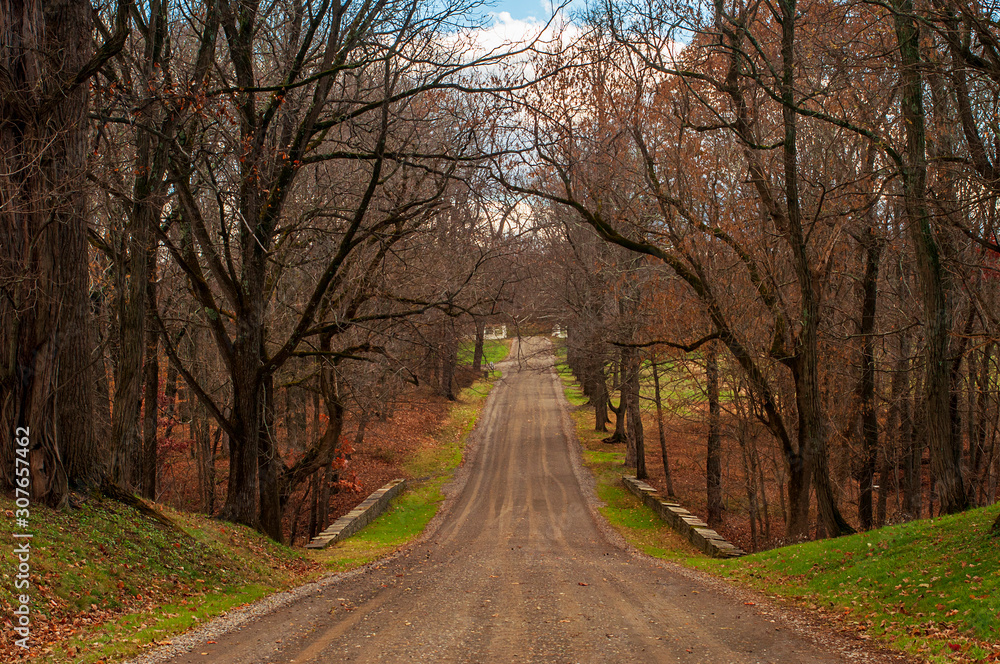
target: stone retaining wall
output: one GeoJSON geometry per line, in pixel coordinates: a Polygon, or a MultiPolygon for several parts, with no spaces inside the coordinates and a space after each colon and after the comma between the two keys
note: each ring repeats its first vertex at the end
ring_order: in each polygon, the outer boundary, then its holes
{"type": "Polygon", "coordinates": [[[745,555],[743,551],[727,541],[707,524],[675,502],[663,499],[650,485],[631,476],[623,476],[622,480],[625,487],[644,502],[665,522],[688,539],[696,548],[712,557],[719,558],[735,557],[745,555]]]}
{"type": "Polygon", "coordinates": [[[306,548],[315,549],[322,549],[337,541],[346,538],[360,530],[384,512],[393,498],[406,488],[406,479],[395,479],[370,495],[360,504],[348,513],[341,517],[309,542],[306,548]]]}

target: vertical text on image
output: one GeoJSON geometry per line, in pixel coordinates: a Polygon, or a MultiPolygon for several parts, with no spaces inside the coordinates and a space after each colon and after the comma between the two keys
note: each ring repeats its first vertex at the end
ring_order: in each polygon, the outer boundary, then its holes
{"type": "Polygon", "coordinates": [[[16,572],[14,576],[15,606],[12,622],[15,632],[21,638],[14,640],[17,646],[25,649],[29,648],[30,626],[30,596],[27,592],[30,587],[30,541],[33,536],[29,530],[31,472],[29,459],[30,451],[30,429],[26,427],[16,427],[15,432],[15,508],[14,516],[16,527],[13,534],[14,542],[13,554],[16,560],[16,572]]]}

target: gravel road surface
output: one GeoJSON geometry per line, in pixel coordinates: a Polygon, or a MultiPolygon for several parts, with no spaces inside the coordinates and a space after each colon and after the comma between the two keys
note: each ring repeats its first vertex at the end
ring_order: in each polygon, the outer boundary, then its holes
{"type": "Polygon", "coordinates": [[[566,405],[545,339],[530,339],[515,347],[481,417],[469,457],[456,480],[451,498],[430,533],[402,554],[382,564],[305,588],[266,615],[208,627],[188,638],[189,652],[163,651],[143,661],[244,663],[257,662],[552,662],[675,662],[717,664],[770,663],[908,662],[901,657],[869,649],[866,643],[828,631],[809,619],[709,577],[637,553],[622,544],[595,513],[593,492],[572,439],[566,405]]]}

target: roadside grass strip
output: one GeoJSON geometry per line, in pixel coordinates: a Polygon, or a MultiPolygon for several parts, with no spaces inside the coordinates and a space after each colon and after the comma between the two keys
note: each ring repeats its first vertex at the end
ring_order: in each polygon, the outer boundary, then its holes
{"type": "MultiPolygon", "coordinates": [[[[510,351],[511,339],[486,339],[483,344],[483,354],[482,361],[484,366],[488,363],[496,363],[505,359],[510,351]]],[[[458,355],[458,363],[464,365],[472,365],[474,357],[475,344],[474,340],[464,340],[459,344],[458,355]]]]}

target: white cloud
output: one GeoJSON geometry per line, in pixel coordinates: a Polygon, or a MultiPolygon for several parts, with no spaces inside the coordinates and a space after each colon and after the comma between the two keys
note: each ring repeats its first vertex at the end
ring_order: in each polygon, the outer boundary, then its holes
{"type": "Polygon", "coordinates": [[[522,19],[515,19],[508,11],[492,12],[488,15],[492,20],[492,24],[477,28],[464,30],[452,36],[453,43],[462,47],[469,58],[482,57],[488,55],[499,55],[524,49],[528,44],[533,44],[537,50],[548,50],[560,42],[565,43],[579,34],[580,30],[575,26],[561,13],[544,20],[533,17],[522,19]]]}

